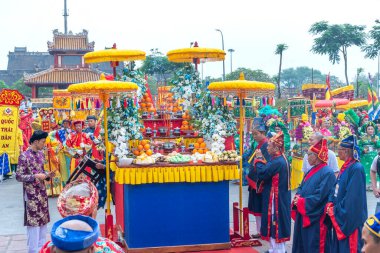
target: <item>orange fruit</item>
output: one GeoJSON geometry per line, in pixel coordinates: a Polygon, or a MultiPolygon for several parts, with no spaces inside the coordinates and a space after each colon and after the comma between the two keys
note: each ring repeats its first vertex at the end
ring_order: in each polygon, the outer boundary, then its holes
{"type": "Polygon", "coordinates": [[[200,147],[199,143],[194,143],[194,148],[197,149],[200,147]]]}
{"type": "Polygon", "coordinates": [[[204,142],[200,144],[201,149],[202,148],[206,148],[206,144],[204,142]]]}
{"type": "Polygon", "coordinates": [[[197,151],[201,154],[204,154],[204,152],[205,154],[204,149],[200,149],[197,151]]]}
{"type": "Polygon", "coordinates": [[[139,150],[135,149],[133,152],[133,153],[135,156],[139,156],[140,154],[139,150]]]}
{"type": "Polygon", "coordinates": [[[145,144],[144,146],[144,150],[148,151],[150,149],[150,145],[149,144],[145,144]]]}
{"type": "Polygon", "coordinates": [[[146,102],[151,102],[151,99],[148,95],[145,99],[146,102]]]}
{"type": "Polygon", "coordinates": [[[150,156],[153,154],[152,150],[150,149],[149,148],[146,152],[147,155],[150,156]]]}
{"type": "Polygon", "coordinates": [[[198,149],[194,149],[192,153],[194,154],[198,152],[198,149]]]}
{"type": "Polygon", "coordinates": [[[144,146],[149,143],[148,142],[147,140],[143,140],[139,143],[144,146]]]}
{"type": "Polygon", "coordinates": [[[184,125],[188,125],[189,124],[188,121],[185,120],[181,123],[184,125]]]}
{"type": "Polygon", "coordinates": [[[143,145],[138,145],[138,150],[141,151],[145,148],[144,147],[143,145]]]}
{"type": "Polygon", "coordinates": [[[146,107],[146,103],[142,102],[141,104],[140,102],[140,106],[143,108],[146,107]]]}
{"type": "Polygon", "coordinates": [[[197,141],[199,144],[203,143],[204,142],[203,138],[198,138],[197,141]]]}
{"type": "Polygon", "coordinates": [[[148,102],[146,104],[147,109],[148,108],[152,107],[152,103],[148,102]]]}

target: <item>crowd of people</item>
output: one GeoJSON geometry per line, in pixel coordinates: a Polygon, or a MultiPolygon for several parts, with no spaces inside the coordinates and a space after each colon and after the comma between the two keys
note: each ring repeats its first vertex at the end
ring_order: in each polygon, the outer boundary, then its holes
{"type": "MultiPolygon", "coordinates": [[[[380,174],[380,161],[376,151],[380,143],[377,129],[380,125],[368,119],[368,115],[349,112],[343,116],[319,118],[313,127],[308,121],[307,117],[303,117],[293,132],[289,130],[288,125],[279,118],[256,118],[252,131],[253,142],[250,149],[243,154],[243,161],[249,193],[248,206],[256,221],[256,233],[252,237],[267,240],[270,246],[268,252],[281,253],[286,251],[285,242],[293,240],[292,252],[380,252],[380,213],[368,218],[366,191],[370,187],[376,197],[380,197],[380,189],[377,185],[377,174],[380,174]],[[300,138],[309,145],[303,157],[303,178],[293,198],[291,194],[291,164],[293,157],[294,141],[300,138]],[[328,148],[333,136],[340,141],[335,151],[328,148]],[[294,220],[294,233],[291,237],[292,219],[294,220]],[[296,134],[301,126],[302,137],[296,134]],[[343,163],[340,167],[337,159],[343,163]]],[[[99,144],[100,127],[95,116],[89,115],[86,122],[63,120],[60,125],[56,124],[49,133],[37,129],[33,130],[27,143],[23,142],[23,151],[19,156],[16,174],[16,179],[23,183],[23,194],[25,210],[24,224],[27,228],[29,252],[123,252],[119,246],[99,236],[99,226],[94,219],[96,215],[96,210],[105,204],[105,184],[102,180],[95,186],[88,180],[79,179],[82,190],[78,190],[78,185],[70,183],[66,185],[67,179],[84,156],[89,156],[97,162],[96,169],[104,170],[104,154],[99,144]],[[58,200],[58,209],[64,219],[55,223],[51,232],[52,241],[46,243],[47,224],[50,220],[48,206],[47,182],[59,172],[63,189],[58,200]],[[97,200],[85,202],[92,205],[69,211],[71,201],[64,201],[67,195],[97,200]],[[58,170],[45,170],[46,159],[55,159],[58,170]],[[85,244],[71,241],[70,237],[85,240],[85,244]],[[43,152],[46,148],[51,154],[47,157],[43,152]]]]}
{"type": "MultiPolygon", "coordinates": [[[[271,132],[264,120],[257,120],[252,130],[252,134],[254,141],[250,149],[243,156],[249,193],[248,206],[251,213],[255,216],[257,233],[250,237],[255,238],[260,238],[269,242],[270,248],[268,252],[281,253],[286,252],[285,242],[292,240],[292,252],[380,252],[380,235],[379,230],[380,222],[377,218],[380,213],[367,219],[367,201],[366,192],[369,181],[376,197],[380,197],[380,190],[377,186],[376,173],[380,172],[376,146],[379,138],[376,130],[378,126],[364,115],[360,129],[354,128],[339,140],[336,156],[334,151],[330,150],[328,145],[333,131],[326,128],[327,124],[320,124],[319,128],[313,127],[308,140],[309,147],[303,158],[303,168],[304,176],[292,200],[290,186],[291,168],[285,146],[285,136],[282,129],[275,133],[271,132]],[[295,220],[293,238],[291,238],[291,219],[295,220]],[[339,169],[337,156],[343,164],[339,169]],[[357,133],[361,133],[359,141],[357,137],[357,133]],[[365,161],[362,165],[363,156],[365,161]]],[[[346,127],[350,124],[343,122],[346,127]]],[[[327,119],[321,122],[331,121],[327,119]]]]}

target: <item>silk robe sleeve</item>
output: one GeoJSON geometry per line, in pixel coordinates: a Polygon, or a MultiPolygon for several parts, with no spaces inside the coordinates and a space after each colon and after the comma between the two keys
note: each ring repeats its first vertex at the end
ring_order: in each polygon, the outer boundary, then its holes
{"type": "Polygon", "coordinates": [[[18,164],[16,172],[16,180],[20,182],[32,182],[36,179],[34,175],[29,173],[29,164],[25,155],[26,154],[21,154],[19,157],[18,164]]]}
{"type": "Polygon", "coordinates": [[[336,200],[335,197],[331,197],[332,194],[334,196],[334,191],[331,191],[330,200],[334,200],[332,203],[328,203],[329,210],[328,214],[330,217],[333,226],[337,234],[338,239],[342,240],[346,238],[352,234],[357,228],[362,226],[366,218],[367,214],[363,215],[363,212],[367,213],[366,199],[365,186],[366,188],[364,170],[361,164],[356,163],[352,169],[350,177],[347,183],[344,196],[340,200],[336,200]]]}
{"type": "Polygon", "coordinates": [[[281,168],[280,163],[280,162],[276,160],[267,162],[266,164],[259,160],[255,164],[257,171],[258,180],[264,180],[262,181],[270,180],[274,175],[278,173],[280,168],[281,168]]]}
{"type": "MultiPolygon", "coordinates": [[[[311,178],[307,180],[315,180],[316,182],[313,184],[309,184],[308,188],[309,187],[315,187],[314,191],[306,197],[298,196],[297,211],[302,215],[303,221],[303,226],[304,228],[309,226],[316,221],[319,221],[320,215],[324,212],[325,204],[327,201],[330,192],[333,186],[336,179],[332,170],[322,176],[320,182],[317,181],[319,179],[311,177],[311,178]]],[[[297,194],[303,191],[300,188],[297,194]]]]}

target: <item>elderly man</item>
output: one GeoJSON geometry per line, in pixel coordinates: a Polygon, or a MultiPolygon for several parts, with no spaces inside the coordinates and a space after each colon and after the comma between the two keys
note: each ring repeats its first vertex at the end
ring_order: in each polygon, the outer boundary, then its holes
{"type": "Polygon", "coordinates": [[[39,130],[34,132],[29,141],[30,146],[27,151],[23,152],[19,157],[18,166],[16,173],[16,180],[23,183],[24,211],[24,225],[27,226],[27,238],[28,253],[36,253],[42,246],[46,240],[47,224],[50,220],[49,215],[48,198],[44,181],[49,179],[55,173],[46,173],[44,169],[45,157],[43,152],[48,134],[45,132],[39,130]]]}
{"type": "Polygon", "coordinates": [[[341,253],[352,252],[359,252],[362,246],[361,235],[363,224],[367,217],[366,185],[364,169],[362,165],[359,161],[359,148],[356,141],[356,136],[351,135],[341,141],[338,151],[339,158],[344,162],[339,173],[335,186],[330,194],[328,203],[326,206],[326,212],[332,224],[333,230],[331,252],[337,252],[341,253]]]}
{"type": "Polygon", "coordinates": [[[325,139],[321,139],[320,141],[311,147],[308,152],[308,161],[312,168],[306,174],[301,184],[298,189],[293,202],[293,207],[296,215],[295,219],[293,244],[292,253],[299,253],[308,252],[312,253],[329,252],[329,248],[328,231],[324,221],[326,215],[324,209],[328,200],[329,194],[335,183],[336,179],[333,170],[327,165],[328,157],[327,141],[325,139]]]}
{"type": "MultiPolygon", "coordinates": [[[[336,175],[338,174],[339,170],[337,159],[335,154],[332,150],[328,150],[328,159],[327,163],[329,167],[333,170],[336,175]]],[[[309,141],[310,146],[312,146],[319,142],[319,141],[323,139],[323,135],[319,132],[316,132],[310,136],[309,141]]],[[[302,170],[305,174],[306,173],[313,167],[309,164],[308,159],[308,154],[306,153],[303,160],[303,165],[302,170]]]]}
{"type": "Polygon", "coordinates": [[[290,240],[291,224],[291,217],[290,213],[291,203],[290,180],[290,168],[287,160],[284,154],[284,134],[281,132],[270,139],[268,145],[268,152],[271,158],[268,162],[264,161],[260,152],[257,152],[254,164],[256,166],[258,182],[257,183],[259,189],[263,183],[262,204],[262,214],[263,212],[261,227],[261,238],[270,242],[270,248],[268,252],[279,253],[285,253],[285,242],[290,240]]]}
{"type": "Polygon", "coordinates": [[[248,177],[247,175],[247,180],[249,185],[248,189],[249,193],[248,206],[250,212],[255,216],[257,233],[250,236],[253,238],[259,238],[260,236],[261,223],[262,207],[262,189],[257,189],[257,170],[253,163],[255,157],[258,152],[266,161],[270,161],[270,156],[267,149],[268,145],[268,141],[265,134],[266,130],[263,122],[255,126],[252,133],[254,139],[253,152],[247,161],[250,165],[250,169],[248,177]]]}
{"type": "Polygon", "coordinates": [[[376,253],[380,252],[380,212],[368,218],[365,223],[362,232],[362,239],[364,244],[362,250],[363,253],[376,253]]]}

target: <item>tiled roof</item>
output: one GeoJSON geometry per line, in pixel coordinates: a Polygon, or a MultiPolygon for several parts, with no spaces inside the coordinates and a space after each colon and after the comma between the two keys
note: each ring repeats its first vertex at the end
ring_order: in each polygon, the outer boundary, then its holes
{"type": "Polygon", "coordinates": [[[94,81],[99,80],[100,76],[100,72],[90,69],[86,68],[72,69],[54,68],[50,68],[50,69],[43,71],[30,75],[25,75],[24,78],[25,84],[69,84],[85,82],[90,81],[94,81]]]}
{"type": "Polygon", "coordinates": [[[87,31],[85,30],[84,29],[82,33],[74,34],[70,33],[66,34],[60,33],[56,30],[54,30],[53,33],[54,35],[53,42],[48,42],[48,50],[51,51],[82,51],[89,52],[94,50],[94,42],[88,42],[88,40],[87,31]]]}

